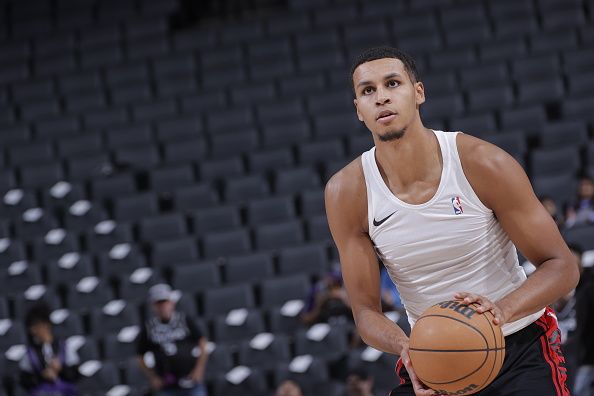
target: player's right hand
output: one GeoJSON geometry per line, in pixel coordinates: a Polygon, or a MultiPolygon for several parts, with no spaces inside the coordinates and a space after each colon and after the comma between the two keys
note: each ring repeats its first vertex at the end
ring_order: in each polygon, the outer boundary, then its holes
{"type": "Polygon", "coordinates": [[[440,394],[429,388],[419,380],[413,368],[411,360],[409,354],[409,350],[408,346],[403,346],[400,357],[412,382],[414,392],[416,396],[435,396],[440,394]]]}

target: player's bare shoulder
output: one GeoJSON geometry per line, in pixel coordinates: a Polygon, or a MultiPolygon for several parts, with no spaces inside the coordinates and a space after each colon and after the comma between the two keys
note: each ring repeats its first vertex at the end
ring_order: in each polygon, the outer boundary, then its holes
{"type": "Polygon", "coordinates": [[[467,134],[459,133],[456,140],[458,152],[464,173],[466,177],[481,200],[488,207],[492,207],[491,203],[494,193],[499,190],[493,186],[502,187],[514,178],[527,179],[524,171],[520,164],[507,152],[493,144],[486,141],[467,134]]]}
{"type": "Polygon", "coordinates": [[[326,211],[330,222],[336,213],[340,213],[341,217],[350,218],[351,221],[363,224],[366,224],[367,210],[367,196],[365,180],[360,156],[359,156],[332,176],[326,185],[325,194],[326,211]]]}

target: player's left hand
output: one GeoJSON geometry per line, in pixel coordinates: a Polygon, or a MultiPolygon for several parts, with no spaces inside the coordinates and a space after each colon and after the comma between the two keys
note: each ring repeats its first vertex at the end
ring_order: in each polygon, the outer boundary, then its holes
{"type": "Polygon", "coordinates": [[[479,305],[476,312],[483,313],[489,311],[494,315],[493,323],[496,325],[501,326],[507,322],[507,319],[505,315],[503,310],[496,304],[491,301],[487,298],[483,296],[477,294],[466,292],[458,292],[454,294],[454,298],[458,300],[462,300],[463,304],[468,304],[475,303],[479,305]]]}

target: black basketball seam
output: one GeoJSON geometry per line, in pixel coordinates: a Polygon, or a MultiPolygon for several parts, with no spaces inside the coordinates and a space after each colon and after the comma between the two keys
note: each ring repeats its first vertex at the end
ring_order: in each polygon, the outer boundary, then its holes
{"type": "MultiPolygon", "coordinates": [[[[488,342],[482,333],[474,326],[459,319],[451,317],[451,316],[435,314],[431,314],[429,315],[423,316],[416,321],[418,322],[424,318],[433,317],[441,317],[451,319],[459,322],[471,328],[479,334],[484,340],[486,345],[488,346],[488,342]]],[[[443,385],[448,384],[462,380],[472,375],[481,369],[486,362],[489,353],[485,354],[485,358],[481,364],[475,370],[468,374],[460,378],[451,381],[445,382],[433,382],[424,380],[419,376],[417,375],[422,381],[428,384],[443,385]]]]}
{"type": "MultiPolygon", "coordinates": [[[[499,348],[495,348],[495,356],[493,361],[493,365],[488,376],[487,376],[485,381],[483,382],[479,388],[479,390],[484,388],[484,387],[488,385],[487,383],[491,377],[498,359],[498,351],[505,348],[498,347],[499,348]]],[[[498,342],[497,336],[494,331],[492,322],[490,320],[487,316],[483,314],[482,316],[486,319],[493,334],[493,339],[495,343],[496,347],[497,347],[498,342]]]]}
{"type": "Polygon", "coordinates": [[[506,348],[491,348],[469,349],[447,349],[449,350],[441,349],[433,349],[413,348],[409,348],[409,350],[423,352],[480,352],[484,351],[486,352],[502,350],[506,348]]]}

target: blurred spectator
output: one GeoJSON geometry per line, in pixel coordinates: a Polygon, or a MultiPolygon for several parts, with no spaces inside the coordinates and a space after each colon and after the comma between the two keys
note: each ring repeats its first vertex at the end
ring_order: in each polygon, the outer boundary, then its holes
{"type": "Polygon", "coordinates": [[[303,393],[299,385],[295,382],[291,380],[284,380],[278,387],[275,392],[275,396],[303,396],[303,393]]]}
{"type": "Polygon", "coordinates": [[[578,225],[590,224],[594,223],[594,181],[589,177],[584,177],[580,180],[577,199],[576,203],[570,206],[567,211],[565,223],[566,227],[572,227],[578,225]]]}
{"type": "Polygon", "coordinates": [[[576,328],[574,334],[575,342],[577,350],[577,367],[573,395],[578,396],[594,396],[592,390],[594,387],[594,337],[592,337],[594,330],[594,281],[592,272],[592,268],[587,268],[582,271],[580,282],[577,287],[575,308],[576,316],[576,328]]]}
{"type": "Polygon", "coordinates": [[[175,311],[175,304],[170,286],[165,284],[159,284],[152,287],[149,291],[149,301],[152,306],[153,316],[146,321],[143,327],[138,343],[139,364],[149,379],[152,389],[156,391],[159,396],[185,395],[189,396],[206,396],[206,388],[203,383],[208,354],[206,347],[207,341],[193,322],[184,313],[175,311]],[[143,358],[146,352],[153,352],[155,363],[154,369],[148,367],[143,358]],[[197,359],[193,351],[197,345],[200,351],[197,359]]]}
{"type": "Polygon", "coordinates": [[[347,379],[346,395],[351,396],[373,396],[373,387],[374,383],[373,378],[364,368],[357,368],[359,369],[352,370],[347,379]]]}
{"type": "Polygon", "coordinates": [[[25,322],[27,330],[28,340],[27,351],[19,363],[21,386],[32,396],[71,396],[78,395],[74,383],[78,376],[78,370],[79,358],[74,349],[66,340],[56,339],[53,334],[49,307],[41,303],[31,308],[26,315],[25,322]]]}
{"type": "Polygon", "coordinates": [[[554,220],[558,227],[561,229],[564,227],[564,221],[563,217],[558,209],[556,202],[552,198],[547,196],[544,196],[539,199],[541,203],[549,213],[554,220]]]}
{"type": "Polygon", "coordinates": [[[316,284],[312,290],[309,306],[302,315],[302,319],[306,325],[310,325],[323,322],[330,323],[344,323],[353,321],[352,313],[346,290],[343,286],[342,276],[339,271],[332,271],[325,276],[323,282],[316,284]]]}
{"type": "Polygon", "coordinates": [[[381,294],[383,310],[386,311],[402,311],[403,308],[399,293],[397,288],[387,272],[386,268],[382,264],[381,273],[381,294]]]}
{"type": "Polygon", "coordinates": [[[557,317],[561,333],[568,374],[568,384],[575,384],[573,395],[590,395],[590,393],[584,393],[589,387],[582,385],[594,380],[594,344],[591,339],[591,335],[594,328],[594,323],[591,317],[594,307],[594,284],[588,271],[584,271],[582,264],[582,250],[579,246],[569,245],[570,249],[574,255],[581,274],[580,282],[572,292],[555,302],[553,306],[557,313],[557,317]],[[578,386],[584,389],[579,390],[578,386]]]}

